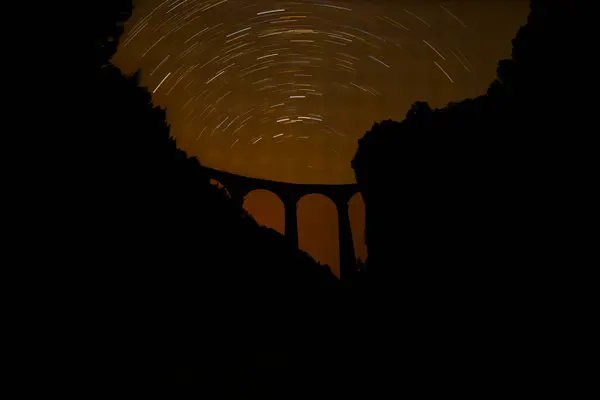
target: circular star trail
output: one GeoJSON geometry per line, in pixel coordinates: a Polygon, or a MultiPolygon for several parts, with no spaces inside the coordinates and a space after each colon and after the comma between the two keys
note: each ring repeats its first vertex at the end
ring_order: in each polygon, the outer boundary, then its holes
{"type": "Polygon", "coordinates": [[[206,165],[239,174],[275,180],[305,183],[353,183],[350,165],[359,138],[377,121],[390,118],[400,120],[414,101],[425,100],[435,107],[483,93],[493,78],[497,59],[510,55],[510,40],[527,15],[527,2],[467,1],[395,1],[387,0],[330,2],[311,0],[290,2],[259,0],[138,0],[114,61],[126,74],[142,69],[142,84],[150,89],[156,103],[167,108],[167,116],[178,145],[206,165]]]}

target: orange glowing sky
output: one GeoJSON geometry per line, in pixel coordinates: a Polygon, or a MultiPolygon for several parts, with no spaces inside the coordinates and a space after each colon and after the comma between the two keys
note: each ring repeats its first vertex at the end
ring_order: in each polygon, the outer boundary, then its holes
{"type": "MultiPolygon", "coordinates": [[[[208,166],[247,176],[299,183],[352,183],[354,179],[350,164],[360,137],[377,121],[384,119],[402,119],[411,104],[419,100],[427,101],[434,107],[482,94],[495,76],[497,60],[510,56],[511,40],[520,26],[525,23],[529,8],[528,0],[459,0],[455,1],[353,0],[342,1],[196,0],[137,0],[113,62],[127,74],[142,69],[142,84],[152,90],[155,103],[167,108],[167,116],[179,146],[208,166]]],[[[306,211],[299,210],[300,244],[318,259],[331,264],[337,262],[336,228],[335,213],[314,199],[307,199],[306,211]]],[[[246,208],[273,228],[283,224],[283,211],[265,197],[247,201],[246,208]]],[[[359,232],[365,228],[360,224],[361,206],[355,206],[351,217],[359,232]]]]}

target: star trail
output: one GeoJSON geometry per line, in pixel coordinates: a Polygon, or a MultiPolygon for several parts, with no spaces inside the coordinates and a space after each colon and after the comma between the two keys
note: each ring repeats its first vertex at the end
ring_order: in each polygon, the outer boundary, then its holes
{"type": "Polygon", "coordinates": [[[359,138],[377,121],[390,118],[401,119],[413,101],[424,100],[439,108],[449,101],[480,95],[492,80],[496,61],[510,54],[510,39],[527,16],[527,2],[481,2],[469,1],[345,1],[189,0],[138,0],[113,62],[127,73],[142,69],[142,82],[152,93],[156,103],[166,108],[173,135],[179,146],[208,166],[244,175],[283,181],[319,183],[345,183],[354,181],[350,165],[359,138]],[[494,20],[506,16],[500,34],[494,20]]]}

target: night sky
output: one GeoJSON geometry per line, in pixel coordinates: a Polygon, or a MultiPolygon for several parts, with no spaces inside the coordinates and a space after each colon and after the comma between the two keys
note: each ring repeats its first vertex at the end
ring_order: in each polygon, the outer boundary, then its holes
{"type": "MultiPolygon", "coordinates": [[[[155,103],[167,108],[167,117],[179,146],[208,166],[247,176],[299,183],[350,183],[355,181],[349,164],[357,148],[357,140],[377,121],[390,118],[401,121],[412,103],[419,100],[428,101],[433,108],[482,94],[494,78],[497,60],[510,57],[511,40],[526,20],[530,5],[527,0],[473,0],[439,1],[368,0],[330,1],[302,0],[293,2],[262,0],[138,0],[113,62],[126,73],[142,70],[142,82],[153,94],[155,103]]],[[[302,243],[304,234],[300,228],[301,245],[320,261],[335,264],[337,246],[323,246],[333,240],[314,240],[313,245],[302,243]]],[[[256,214],[274,215],[274,206],[266,198],[253,201],[256,214]]],[[[326,221],[320,207],[314,202],[309,221],[326,221]]],[[[283,211],[278,209],[276,215],[283,220],[283,211]]],[[[301,208],[298,212],[301,226],[303,218],[301,208]]],[[[336,235],[335,229],[320,229],[336,235]]],[[[363,211],[356,211],[352,217],[356,218],[363,211]]]]}

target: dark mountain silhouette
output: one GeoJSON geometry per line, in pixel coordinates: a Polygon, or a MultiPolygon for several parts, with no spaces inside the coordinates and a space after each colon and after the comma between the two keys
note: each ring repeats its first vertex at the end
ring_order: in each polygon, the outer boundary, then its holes
{"type": "Polygon", "coordinates": [[[363,269],[362,315],[358,319],[369,328],[366,335],[376,344],[360,358],[363,364],[376,364],[378,350],[398,357],[409,372],[404,377],[409,387],[432,389],[431,379],[448,393],[457,388],[514,390],[520,384],[547,386],[558,371],[559,352],[545,351],[556,336],[549,334],[572,287],[568,278],[570,269],[585,265],[585,219],[589,217],[589,176],[585,166],[592,158],[586,157],[584,121],[588,120],[587,107],[579,103],[584,87],[580,51],[583,46],[579,20],[574,19],[576,6],[568,10],[557,2],[533,0],[527,25],[521,28],[513,42],[512,59],[498,62],[498,76],[486,94],[432,110],[425,102],[416,102],[401,122],[383,121],[374,125],[359,142],[359,148],[352,164],[366,204],[366,232],[369,254],[368,266],[363,269]],[[390,315],[397,315],[401,322],[398,332],[385,341],[379,335],[386,330],[390,315]],[[395,354],[388,346],[400,340],[405,347],[395,354]],[[515,376],[530,375],[525,382],[515,376]]]}
{"type": "Polygon", "coordinates": [[[302,381],[318,382],[329,376],[328,355],[338,351],[331,347],[339,300],[338,282],[327,266],[320,265],[304,252],[299,251],[280,234],[257,224],[245,211],[237,206],[201,172],[198,161],[177,148],[166,123],[164,110],[153,107],[150,92],[138,86],[139,76],[126,77],[109,62],[131,7],[130,1],[116,1],[109,4],[98,17],[99,36],[96,40],[97,55],[93,80],[86,83],[94,101],[88,109],[87,123],[78,144],[79,152],[69,155],[70,174],[64,176],[66,201],[61,220],[67,242],[63,262],[78,266],[77,278],[71,277],[78,292],[76,309],[94,328],[84,341],[96,343],[86,356],[96,367],[95,374],[103,385],[113,388],[136,388],[136,395],[156,395],[161,387],[179,388],[210,396],[265,395],[283,388],[302,387],[302,381]],[[313,361],[318,353],[320,362],[313,361]]]}
{"type": "MultiPolygon", "coordinates": [[[[415,103],[402,122],[386,121],[376,124],[360,141],[353,165],[367,205],[367,228],[370,268],[373,274],[385,273],[412,274],[416,266],[440,262],[458,262],[464,267],[480,264],[482,260],[504,264],[509,260],[529,261],[521,251],[525,247],[530,255],[538,251],[553,259],[559,249],[543,238],[555,235],[554,241],[563,239],[564,233],[557,234],[557,203],[564,199],[564,193],[556,193],[559,187],[572,186],[565,176],[574,158],[570,146],[576,145],[585,116],[570,98],[583,90],[575,76],[570,74],[576,67],[573,59],[555,56],[555,44],[569,36],[557,26],[570,22],[557,4],[534,1],[527,25],[520,29],[513,43],[513,59],[499,62],[497,80],[492,83],[487,93],[477,98],[449,104],[446,108],[433,110],[424,102],[415,103]],[[402,251],[403,269],[386,262],[402,251]],[[552,220],[547,217],[549,211],[554,213],[552,220]],[[433,243],[436,251],[428,251],[433,243]]],[[[573,49],[564,52],[570,55],[573,49]]]]}

